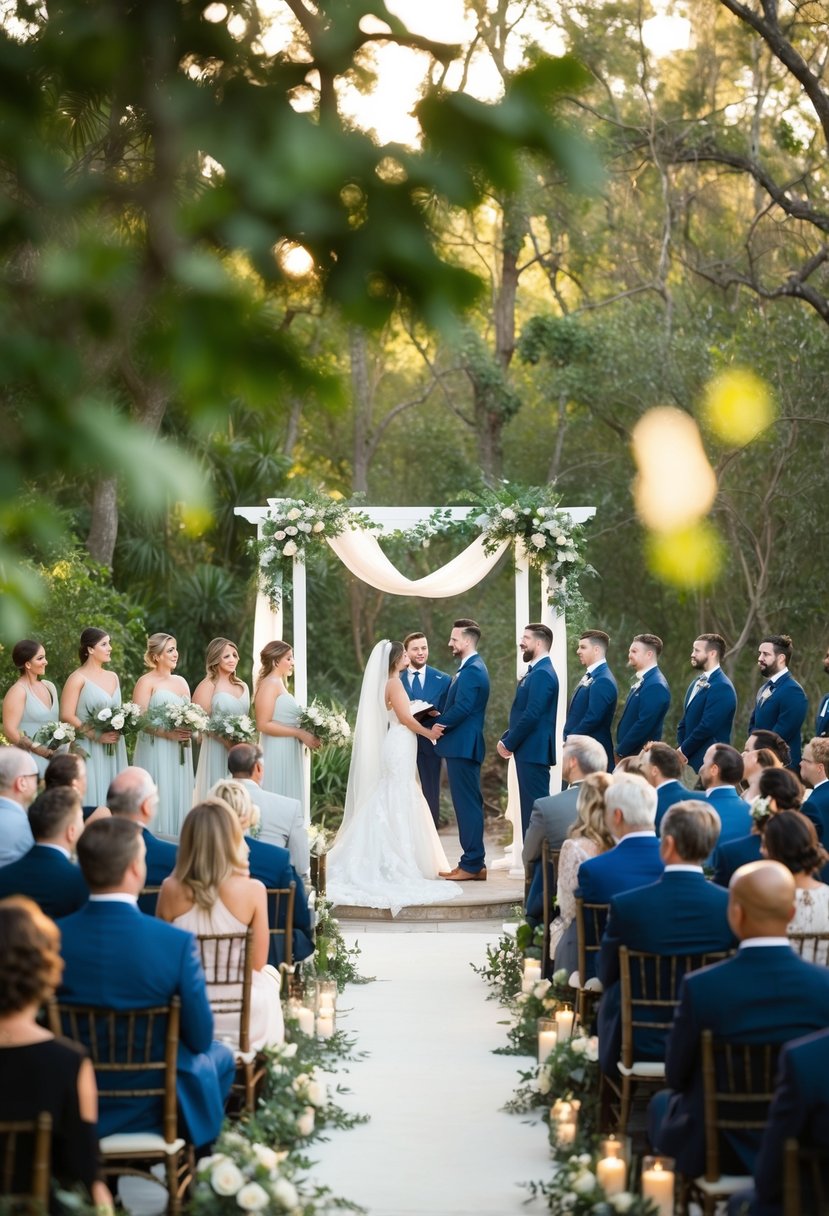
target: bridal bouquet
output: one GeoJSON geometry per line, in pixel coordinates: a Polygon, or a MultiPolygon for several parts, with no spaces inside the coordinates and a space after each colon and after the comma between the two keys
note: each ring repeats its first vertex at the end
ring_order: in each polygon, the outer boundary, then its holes
{"type": "Polygon", "coordinates": [[[75,742],[76,736],[76,731],[74,726],[67,722],[60,721],[47,723],[38,728],[32,740],[38,746],[45,747],[52,751],[68,746],[75,742]]]}
{"type": "MultiPolygon", "coordinates": [[[[133,702],[126,702],[119,707],[105,707],[99,710],[91,710],[84,724],[91,729],[95,738],[102,733],[115,732],[124,737],[135,734],[141,728],[143,720],[143,714],[140,706],[133,702]]],[[[107,755],[113,755],[115,745],[108,742],[105,746],[107,755]]]]}
{"type": "Polygon", "coordinates": [[[315,699],[309,706],[301,710],[298,722],[299,727],[317,736],[325,746],[344,747],[351,742],[351,729],[345,715],[332,707],[323,705],[315,699]]]}
{"type": "MultiPolygon", "coordinates": [[[[150,731],[170,731],[185,730],[200,734],[209,728],[210,718],[199,706],[191,702],[170,702],[155,707],[145,715],[142,725],[150,731]]],[[[179,740],[180,764],[185,763],[185,750],[191,746],[191,739],[179,740]]]]}
{"type": "Polygon", "coordinates": [[[212,715],[206,728],[208,732],[234,744],[241,743],[254,743],[258,737],[258,733],[255,722],[249,714],[243,713],[223,712],[219,711],[212,715]]]}

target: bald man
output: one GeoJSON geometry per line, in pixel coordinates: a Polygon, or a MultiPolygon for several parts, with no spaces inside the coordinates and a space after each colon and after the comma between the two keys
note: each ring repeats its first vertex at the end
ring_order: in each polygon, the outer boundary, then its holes
{"type": "MultiPolygon", "coordinates": [[[[655,1151],[676,1157],[678,1170],[695,1178],[705,1167],[703,1103],[700,1036],[703,1029],[710,1029],[716,1039],[734,1042],[783,1043],[829,1026],[829,969],[803,961],[790,946],[785,932],[794,912],[795,886],[790,870],[775,861],[758,861],[738,868],[729,885],[728,920],[740,944],[736,956],[686,976],[681,985],[679,1003],[667,1044],[666,1077],[670,1089],[654,1096],[650,1109],[650,1137],[655,1151]]],[[[756,1131],[723,1136],[721,1159],[722,1173],[752,1173],[761,1136],[756,1131]]]]}

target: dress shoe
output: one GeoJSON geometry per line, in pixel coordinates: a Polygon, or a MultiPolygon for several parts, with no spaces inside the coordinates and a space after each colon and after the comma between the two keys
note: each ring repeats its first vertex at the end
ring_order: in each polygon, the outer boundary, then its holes
{"type": "Polygon", "coordinates": [[[486,881],[487,877],[487,873],[486,868],[482,868],[479,872],[473,873],[465,870],[457,866],[455,869],[447,873],[441,873],[439,876],[451,881],[486,881]]]}

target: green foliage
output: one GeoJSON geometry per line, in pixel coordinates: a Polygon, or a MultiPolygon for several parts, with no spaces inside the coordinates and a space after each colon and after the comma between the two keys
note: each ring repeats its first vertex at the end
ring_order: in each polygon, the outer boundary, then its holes
{"type": "Polygon", "coordinates": [[[336,831],[341,823],[345,800],[351,753],[351,748],[324,747],[312,755],[312,769],[311,798],[313,822],[329,831],[336,831]]]}

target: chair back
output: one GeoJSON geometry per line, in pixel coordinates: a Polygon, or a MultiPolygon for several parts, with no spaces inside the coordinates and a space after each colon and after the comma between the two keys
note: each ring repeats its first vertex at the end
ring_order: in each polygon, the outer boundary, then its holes
{"type": "Polygon", "coordinates": [[[811,1213],[826,1213],[829,1209],[829,1163],[825,1150],[804,1147],[795,1139],[787,1139],[784,1145],[783,1162],[783,1216],[807,1216],[811,1213]]]}
{"type": "Polygon", "coordinates": [[[582,989],[588,979],[596,975],[596,962],[610,907],[609,903],[586,903],[581,896],[575,896],[579,981],[582,989]]]}
{"type": "Polygon", "coordinates": [[[82,1044],[87,1048],[95,1071],[99,1098],[110,1102],[132,1101],[138,1098],[158,1099],[162,1112],[162,1135],[167,1144],[176,1141],[177,1132],[176,1070],[180,1023],[180,998],[175,995],[167,1006],[121,1010],[69,1004],[52,1000],[49,1005],[49,1022],[52,1030],[82,1044]],[[123,1083],[132,1075],[138,1084],[127,1089],[123,1083]]]}
{"type": "Polygon", "coordinates": [[[768,1111],[774,1093],[777,1059],[783,1043],[737,1043],[715,1040],[710,1029],[704,1029],[701,1034],[706,1169],[705,1177],[708,1182],[716,1182],[721,1176],[721,1133],[743,1136],[753,1132],[758,1141],[767,1123],[768,1111]]]}
{"type": "Polygon", "coordinates": [[[11,1204],[30,1202],[43,1210],[47,1209],[50,1195],[52,1118],[50,1112],[42,1112],[33,1119],[26,1121],[0,1121],[0,1195],[11,1204]],[[15,1180],[18,1175],[17,1158],[19,1137],[33,1138],[31,1183],[27,1194],[12,1189],[18,1184],[15,1180]]]}
{"type": "Polygon", "coordinates": [[[293,964],[293,931],[296,888],[296,883],[293,879],[287,888],[267,888],[268,919],[271,947],[276,947],[277,959],[276,965],[284,965],[290,969],[293,964]]]}
{"type": "Polygon", "coordinates": [[[239,1015],[239,1051],[249,1052],[249,1032],[251,1003],[252,963],[251,950],[253,930],[249,925],[244,933],[199,934],[197,938],[206,980],[209,1000],[215,1015],[239,1015]]]}
{"type": "Polygon", "coordinates": [[[800,956],[805,960],[816,964],[825,966],[829,965],[829,932],[814,933],[810,932],[790,932],[788,935],[790,943],[800,956]]]}
{"type": "Polygon", "coordinates": [[[640,1040],[646,1037],[646,1058],[663,1061],[665,1039],[672,1024],[682,979],[687,973],[729,957],[728,951],[668,956],[632,950],[625,946],[619,946],[621,1023],[621,1062],[627,1068],[631,1068],[635,1060],[642,1058],[642,1047],[637,1053],[635,1041],[637,1030],[641,1032],[640,1040]]]}
{"type": "Polygon", "coordinates": [[[541,961],[542,967],[542,976],[547,975],[550,961],[550,927],[553,917],[553,908],[556,891],[558,864],[561,848],[552,849],[546,837],[542,843],[540,863],[542,870],[543,937],[541,961]]]}
{"type": "Polygon", "coordinates": [[[160,886],[145,886],[140,893],[138,899],[138,906],[140,911],[150,916],[155,916],[158,899],[161,888],[160,886]]]}

